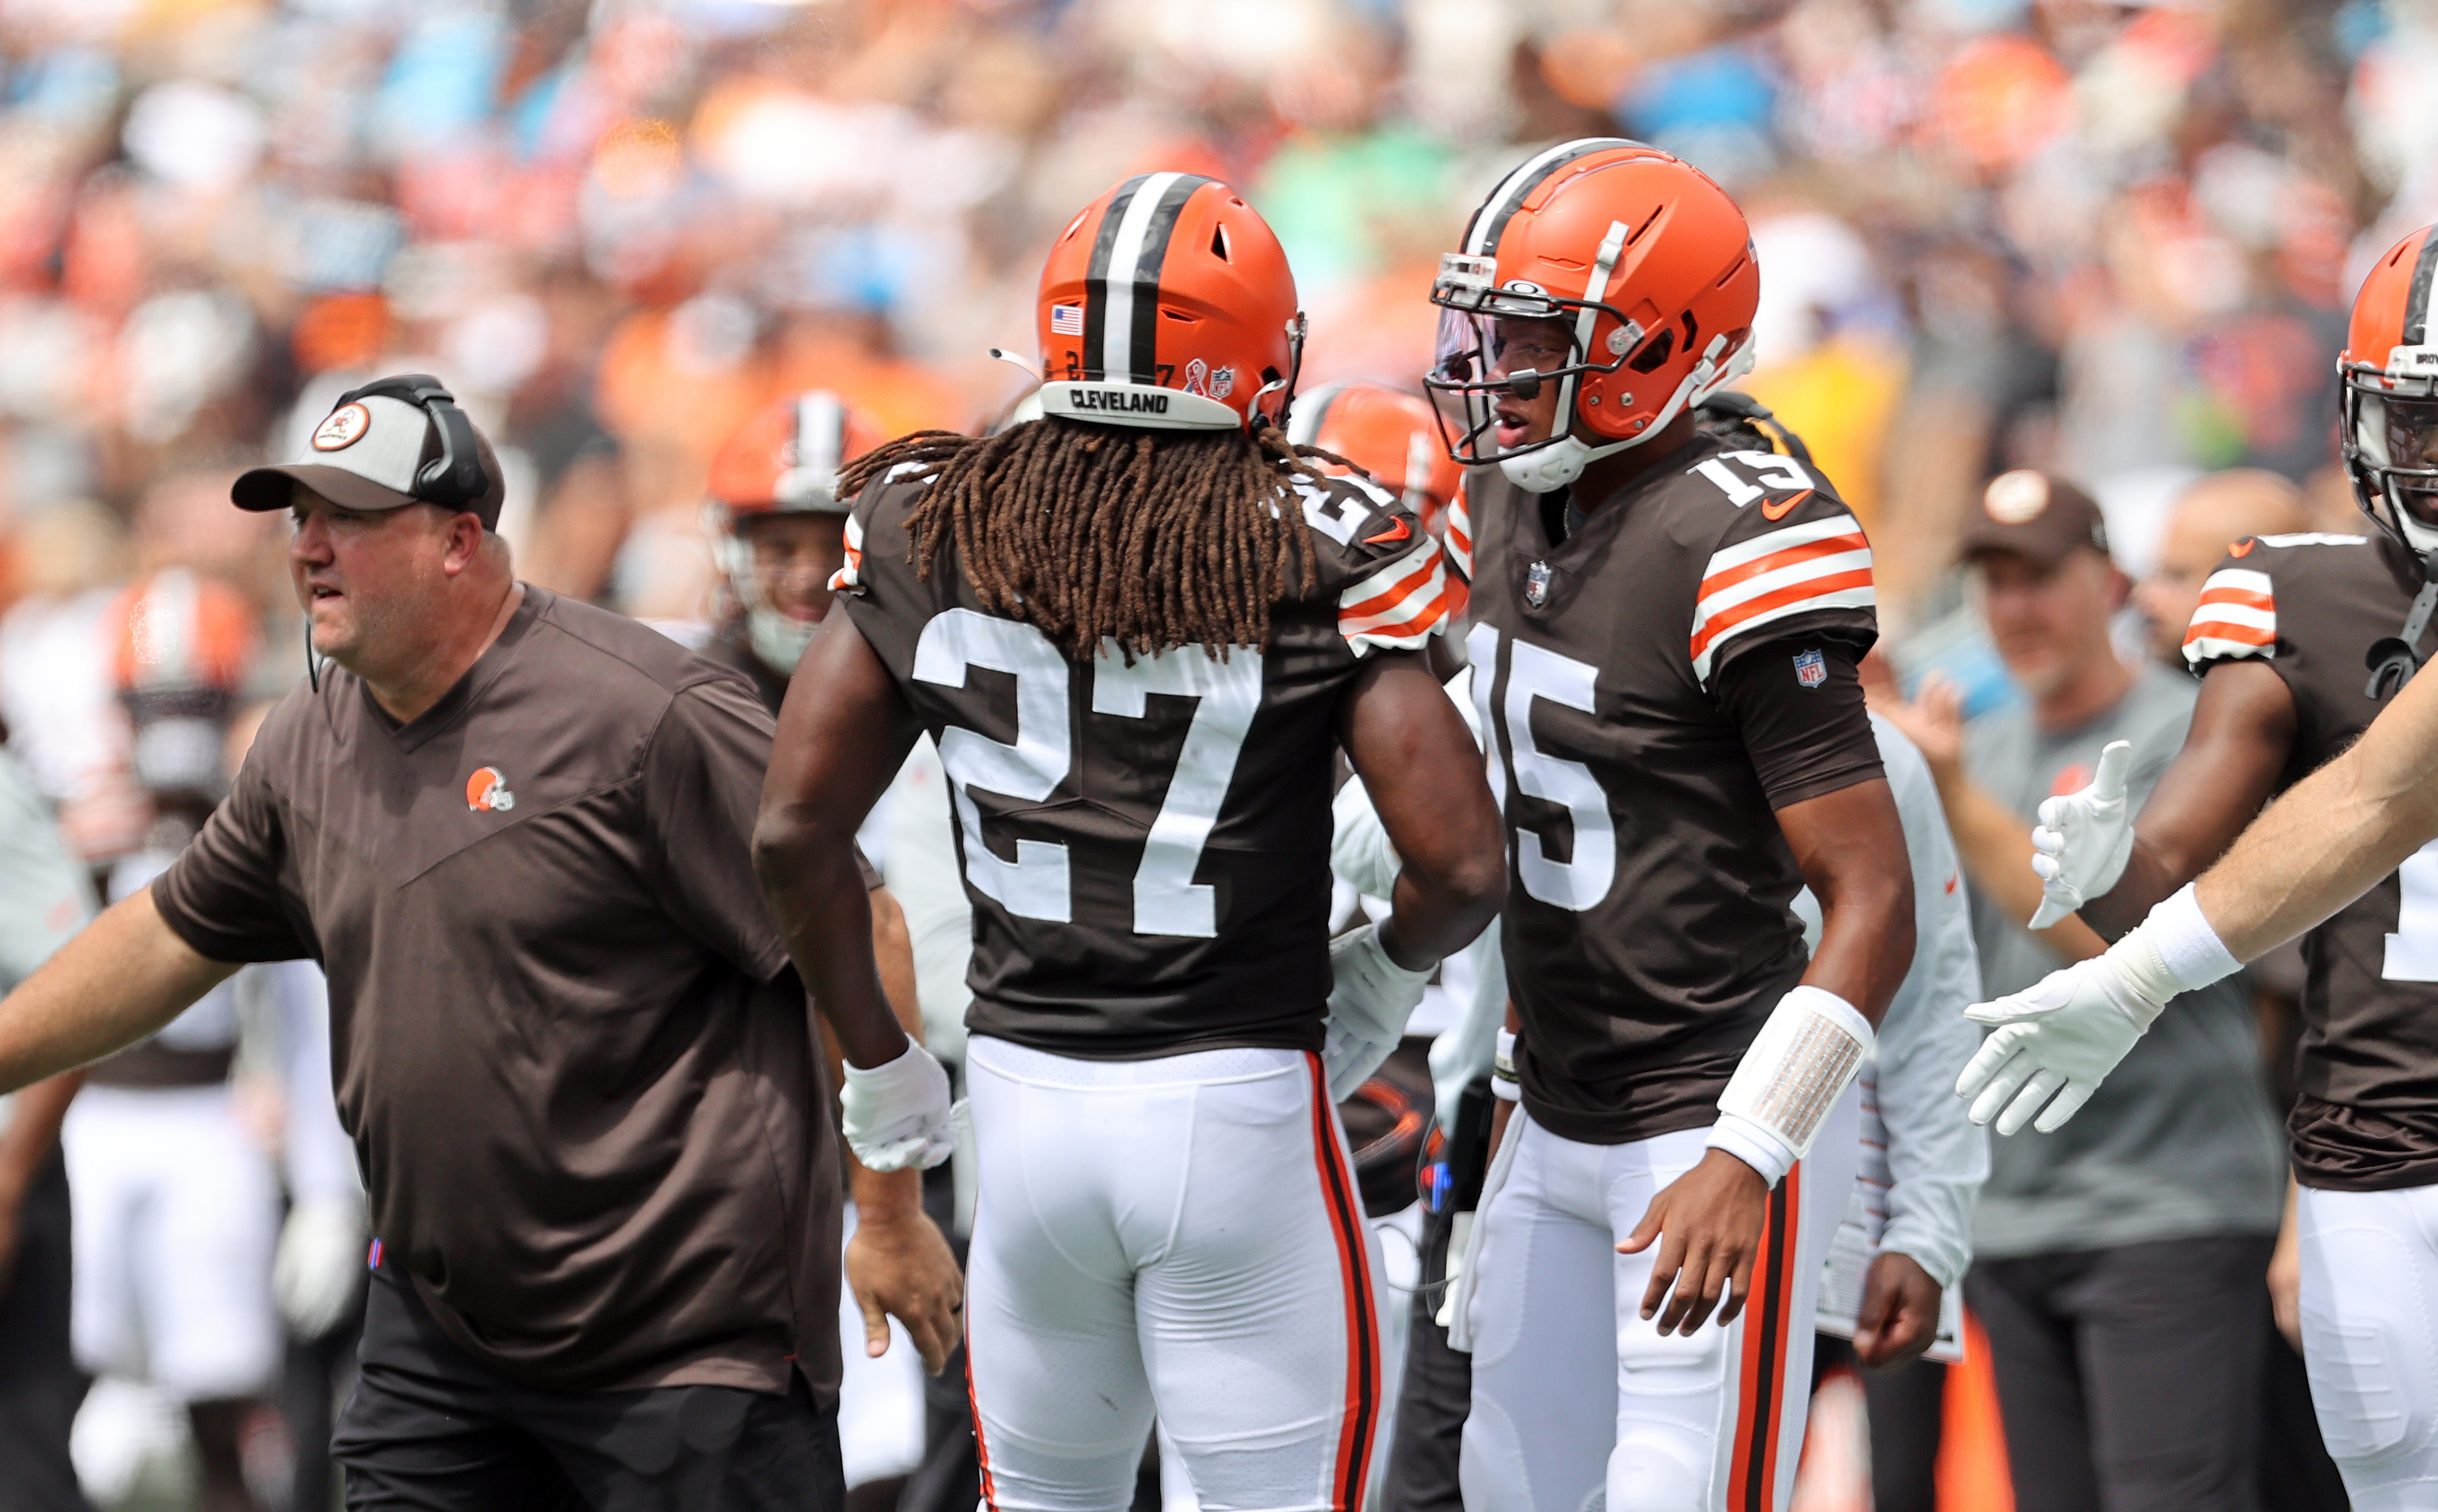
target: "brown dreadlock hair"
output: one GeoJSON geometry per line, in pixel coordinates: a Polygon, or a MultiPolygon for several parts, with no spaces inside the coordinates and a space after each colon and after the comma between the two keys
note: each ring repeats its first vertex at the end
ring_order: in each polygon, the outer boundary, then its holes
{"type": "Polygon", "coordinates": [[[908,517],[911,560],[924,580],[952,538],[967,580],[988,612],[1034,624],[1074,660],[1088,660],[1111,639],[1128,659],[1195,642],[1223,658],[1230,645],[1268,648],[1273,606],[1304,593],[1314,578],[1314,550],[1304,512],[1291,491],[1294,477],[1323,479],[1313,461],[1343,463],[1332,453],[1291,444],[1275,425],[1228,431],[1125,430],[1046,415],[984,438],[938,430],[912,432],[866,454],[842,470],[839,490],[849,498],[896,466],[910,466],[931,484],[908,517]]]}

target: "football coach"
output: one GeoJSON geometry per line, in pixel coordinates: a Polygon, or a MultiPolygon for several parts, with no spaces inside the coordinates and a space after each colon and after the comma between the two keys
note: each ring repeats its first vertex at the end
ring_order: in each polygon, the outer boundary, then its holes
{"type": "MultiPolygon", "coordinates": [[[[105,1056],[156,1030],[242,962],[313,957],[329,976],[337,1103],[363,1167],[375,1239],[359,1384],[335,1434],[350,1508],[841,1508],[838,1422],[840,1162],[812,1015],[758,886],[750,847],[773,724],[744,680],[641,624],[516,581],[497,524],[504,484],[492,451],[438,381],[415,374],[356,388],[319,425],[301,462],[244,473],[232,489],[238,508],[293,513],[290,568],[314,649],[335,665],[270,713],[227,799],[169,871],[105,914],[0,1004],[0,1091],[105,1056]]],[[[958,1277],[945,1247],[910,1200],[873,1237],[857,1268],[859,1291],[905,1320],[934,1366],[957,1334],[958,1277]]],[[[877,987],[824,1012],[850,1065],[872,1069],[919,1059],[877,987]]]]}

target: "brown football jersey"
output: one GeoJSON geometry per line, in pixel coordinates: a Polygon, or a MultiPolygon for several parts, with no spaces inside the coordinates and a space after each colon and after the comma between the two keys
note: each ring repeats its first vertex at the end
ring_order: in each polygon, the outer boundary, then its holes
{"type": "Polygon", "coordinates": [[[1492,778],[1508,823],[1511,882],[1502,927],[1510,988],[1523,1027],[1519,1071],[1526,1105],[1536,1120],[1564,1137],[1612,1144],[1714,1122],[1718,1097],[1769,1011],[1806,968],[1802,927],[1789,906],[1803,883],[1773,810],[1882,774],[1853,667],[1876,637],[1869,548],[1859,522],[1822,479],[1793,459],[1698,438],[1566,529],[1547,517],[1567,507],[1562,497],[1524,494],[1489,468],[1467,479],[1468,517],[1451,527],[1471,547],[1474,693],[1495,752],[1492,778]]]}
{"type": "MultiPolygon", "coordinates": [[[[2298,1099],[2289,1117],[2295,1170],[2303,1184],[2336,1190],[2379,1190],[2438,1183],[2438,845],[2431,846],[2306,936],[2298,1099]]],[[[2421,580],[2418,568],[2384,537],[2315,534],[2268,536],[2239,543],[2207,581],[2182,648],[2197,672],[2239,659],[2264,659],[2291,691],[2296,719],[2293,744],[2279,786],[2290,785],[2353,743],[2384,705],[2369,696],[2366,654],[2377,641],[2398,635],[2421,580]]],[[[2427,632],[2417,650],[2429,657],[2438,637],[2427,632]]]]}
{"type": "Polygon", "coordinates": [[[907,518],[924,484],[892,476],[868,487],[850,519],[839,601],[937,743],[950,782],[964,878],[974,915],[970,1029],[1056,1054],[1133,1060],[1230,1046],[1319,1049],[1327,994],[1332,776],[1339,706],[1367,654],[1418,648],[1446,622],[1444,554],[1411,514],[1369,483],[1298,483],[1318,570],[1297,601],[1274,607],[1267,653],[1238,646],[1223,659],[1195,645],[1127,663],[1113,651],[1086,663],[1070,662],[1036,627],[983,612],[948,545],[925,580],[910,560],[907,518]]]}

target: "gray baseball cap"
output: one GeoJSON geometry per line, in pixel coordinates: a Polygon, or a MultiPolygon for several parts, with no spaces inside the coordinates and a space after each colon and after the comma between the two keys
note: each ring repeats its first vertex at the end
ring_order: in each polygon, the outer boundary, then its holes
{"type": "Polygon", "coordinates": [[[496,527],[504,490],[504,476],[492,449],[437,381],[420,374],[379,380],[348,392],[311,432],[303,454],[289,462],[247,470],[232,485],[231,500],[241,509],[264,513],[289,508],[296,483],[344,509],[376,513],[423,501],[475,513],[487,530],[496,527]],[[479,467],[479,481],[460,467],[437,466],[468,444],[479,467]],[[450,487],[451,472],[463,475],[459,487],[450,487]]]}

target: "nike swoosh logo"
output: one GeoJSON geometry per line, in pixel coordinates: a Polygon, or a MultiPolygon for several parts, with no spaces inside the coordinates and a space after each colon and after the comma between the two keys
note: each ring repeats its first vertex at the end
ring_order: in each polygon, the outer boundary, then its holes
{"type": "Polygon", "coordinates": [[[1775,521],[1782,519],[1791,511],[1812,495],[1813,490],[1808,488],[1782,501],[1764,501],[1759,507],[1765,519],[1775,521]]]}
{"type": "Polygon", "coordinates": [[[1390,520],[1388,528],[1363,539],[1365,544],[1393,544],[1407,539],[1412,534],[1411,526],[1405,519],[1398,518],[1390,520]]]}
{"type": "Polygon", "coordinates": [[[2230,555],[2239,559],[2249,555],[2257,543],[2256,538],[2248,538],[2230,548],[2230,555]]]}

